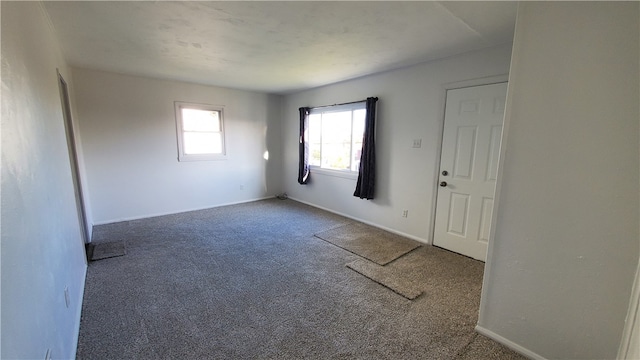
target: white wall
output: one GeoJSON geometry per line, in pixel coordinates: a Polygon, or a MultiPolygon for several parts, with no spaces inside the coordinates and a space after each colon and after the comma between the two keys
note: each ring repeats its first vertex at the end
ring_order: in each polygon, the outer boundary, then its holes
{"type": "Polygon", "coordinates": [[[285,190],[293,198],[380,226],[425,242],[431,241],[433,211],[443,122],[446,88],[456,82],[508,74],[510,57],[510,45],[458,56],[288,95],[284,98],[283,115],[283,143],[284,155],[283,182],[285,190]],[[323,175],[312,171],[310,183],[304,186],[297,183],[298,143],[299,120],[297,108],[304,106],[319,106],[360,100],[370,96],[378,96],[376,139],[377,171],[376,199],[370,201],[362,200],[353,196],[356,180],[323,175]],[[413,139],[422,139],[422,148],[412,148],[413,139]],[[407,218],[401,217],[404,209],[410,211],[407,218]]]}
{"type": "Polygon", "coordinates": [[[550,358],[615,358],[623,329],[639,254],[639,65],[638,2],[522,2],[519,8],[511,67],[500,177],[498,186],[493,239],[490,243],[478,329],[507,343],[529,351],[529,355],[550,358]]]}
{"type": "Polygon", "coordinates": [[[8,359],[44,359],[48,348],[53,358],[74,358],[76,347],[86,266],[83,244],[77,215],[56,70],[57,67],[69,83],[72,79],[60,55],[57,41],[51,29],[41,4],[33,2],[1,2],[2,58],[2,106],[1,261],[1,342],[0,357],[8,359]],[[65,287],[69,289],[70,307],[66,308],[64,292],[65,287]]]}
{"type": "Polygon", "coordinates": [[[83,139],[82,149],[86,160],[87,179],[94,223],[103,223],[211,207],[263,198],[277,194],[280,189],[280,127],[281,97],[272,95],[132,76],[75,68],[73,72],[80,132],[83,139]],[[227,159],[218,161],[200,161],[178,162],[174,101],[202,103],[224,106],[227,159]],[[263,158],[265,150],[271,153],[268,161],[263,158]]]}

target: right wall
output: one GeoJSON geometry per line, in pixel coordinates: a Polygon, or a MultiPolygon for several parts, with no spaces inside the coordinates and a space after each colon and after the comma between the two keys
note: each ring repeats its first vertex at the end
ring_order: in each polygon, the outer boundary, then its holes
{"type": "Polygon", "coordinates": [[[639,2],[521,2],[518,14],[509,82],[501,163],[501,175],[498,180],[494,216],[494,231],[488,254],[478,330],[535,358],[615,358],[622,335],[639,255],[639,98],[639,2]]]}

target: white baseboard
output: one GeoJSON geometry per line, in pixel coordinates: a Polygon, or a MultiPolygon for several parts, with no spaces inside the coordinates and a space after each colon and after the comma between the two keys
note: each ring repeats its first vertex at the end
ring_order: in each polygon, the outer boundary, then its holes
{"type": "Polygon", "coordinates": [[[126,221],[130,221],[143,219],[161,216],[178,214],[187,212],[210,209],[226,206],[235,205],[245,203],[253,202],[262,200],[274,198],[274,196],[268,196],[264,197],[251,199],[235,202],[226,203],[210,206],[195,208],[185,209],[177,211],[171,212],[155,213],[138,216],[118,218],[95,222],[92,224],[93,226],[109,224],[126,221]]]}
{"type": "Polygon", "coordinates": [[[311,203],[293,197],[289,197],[289,199],[332,213],[354,220],[358,221],[389,232],[429,245],[428,240],[409,234],[390,228],[365,220],[343,213],[311,203]]]}
{"type": "Polygon", "coordinates": [[[477,332],[507,347],[531,359],[538,360],[546,360],[546,358],[509,340],[477,324],[475,328],[477,332]]]}

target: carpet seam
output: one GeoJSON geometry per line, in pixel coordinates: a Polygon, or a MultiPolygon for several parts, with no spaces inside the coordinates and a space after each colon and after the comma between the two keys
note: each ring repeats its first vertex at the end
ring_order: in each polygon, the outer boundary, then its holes
{"type": "Polygon", "coordinates": [[[400,259],[422,247],[422,245],[420,245],[413,249],[412,249],[396,258],[388,262],[381,266],[386,266],[390,264],[395,262],[400,259]]]}
{"type": "MultiPolygon", "coordinates": [[[[367,260],[382,266],[385,266],[389,264],[411,252],[419,248],[423,245],[411,239],[410,239],[391,233],[390,234],[415,243],[414,247],[407,251],[398,255],[396,257],[386,261],[382,261],[379,257],[368,257],[353,250],[348,248],[347,246],[342,246],[328,238],[323,237],[322,234],[327,233],[327,232],[352,225],[356,225],[360,224],[370,228],[370,225],[360,223],[356,222],[349,223],[334,227],[333,228],[314,233],[313,236],[326,242],[360,257],[367,260]]],[[[381,230],[384,233],[388,233],[386,230],[381,230]]],[[[375,230],[380,230],[380,229],[374,227],[375,230]]],[[[393,242],[396,240],[387,240],[393,242]]]]}
{"type": "Polygon", "coordinates": [[[478,335],[478,333],[474,331],[473,331],[470,338],[465,345],[460,348],[453,356],[451,359],[455,359],[457,358],[467,350],[471,344],[472,343],[474,342],[478,335]]]}
{"type": "MultiPolygon", "coordinates": [[[[385,266],[390,263],[396,259],[386,262],[383,264],[378,263],[373,260],[366,257],[353,251],[335,244],[330,241],[327,240],[320,237],[316,234],[313,235],[313,236],[335,247],[350,253],[357,256],[361,259],[363,259],[371,262],[381,266],[385,266]]],[[[400,257],[404,256],[404,254],[400,256],[400,257]]]]}

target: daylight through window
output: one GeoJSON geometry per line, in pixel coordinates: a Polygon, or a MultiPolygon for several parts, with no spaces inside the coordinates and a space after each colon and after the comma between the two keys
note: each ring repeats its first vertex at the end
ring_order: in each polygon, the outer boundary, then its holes
{"type": "Polygon", "coordinates": [[[200,160],[212,160],[221,159],[225,156],[222,108],[209,105],[199,104],[192,104],[176,102],[176,118],[178,134],[179,161],[200,160]]]}
{"type": "Polygon", "coordinates": [[[359,168],[365,122],[366,109],[365,102],[345,105],[340,105],[311,109],[309,117],[308,135],[309,143],[309,165],[332,170],[357,172],[359,168]]]}

